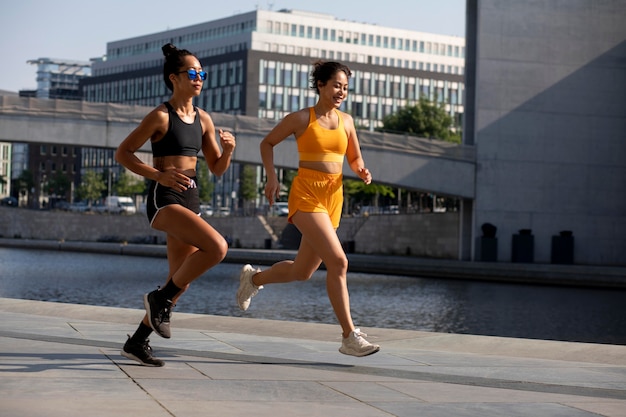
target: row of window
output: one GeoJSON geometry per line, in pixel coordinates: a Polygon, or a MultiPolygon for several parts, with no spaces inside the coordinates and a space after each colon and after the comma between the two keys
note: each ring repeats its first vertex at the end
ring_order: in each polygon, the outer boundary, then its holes
{"type": "Polygon", "coordinates": [[[227,25],[219,26],[183,35],[177,36],[172,39],[171,32],[164,32],[161,38],[145,42],[117,47],[113,47],[107,50],[107,58],[112,60],[135,55],[141,55],[156,52],[160,52],[163,45],[170,42],[176,45],[189,45],[209,42],[224,38],[228,38],[246,32],[253,32],[256,28],[256,20],[248,20],[248,21],[232,23],[227,25]]]}
{"type": "MultiPolygon", "coordinates": [[[[162,79],[162,75],[142,75],[137,78],[114,81],[108,83],[89,85],[85,86],[83,93],[84,97],[88,101],[104,102],[108,101],[117,102],[131,102],[136,103],[146,98],[151,99],[155,97],[167,97],[170,93],[162,79]]],[[[214,89],[221,86],[238,85],[242,85],[244,81],[243,59],[235,61],[225,62],[205,66],[204,68],[207,72],[207,78],[204,83],[204,89],[214,89]]]]}
{"type": "MultiPolygon", "coordinates": [[[[355,71],[349,81],[349,89],[351,93],[392,98],[415,100],[424,95],[434,100],[435,98],[443,102],[455,105],[462,104],[460,100],[462,94],[458,94],[463,84],[454,82],[407,76],[394,75],[383,73],[360,71],[355,71]]],[[[299,88],[305,90],[310,87],[309,71],[310,67],[306,65],[287,63],[274,61],[260,60],[259,65],[259,84],[263,85],[299,88]]]]}
{"type": "Polygon", "coordinates": [[[46,162],[40,162],[39,172],[44,173],[46,172],[51,173],[60,173],[75,174],[77,169],[76,164],[72,164],[70,167],[66,162],[61,163],[61,169],[57,171],[57,167],[56,162],[52,161],[48,161],[46,162]]]}
{"type": "MultiPolygon", "coordinates": [[[[388,49],[459,58],[465,58],[465,47],[461,45],[450,44],[417,39],[418,38],[407,38],[376,34],[355,32],[339,29],[290,23],[278,21],[266,20],[263,32],[272,34],[367,46],[388,49]]],[[[257,23],[255,19],[213,27],[179,36],[174,39],[178,44],[190,45],[209,42],[255,31],[257,23]]],[[[111,48],[107,50],[107,59],[116,59],[129,56],[138,55],[160,51],[163,44],[172,41],[171,35],[166,31],[162,38],[140,43],[111,48]]]]}
{"type": "MultiPolygon", "coordinates": [[[[349,96],[346,101],[344,110],[353,116],[357,125],[367,128],[381,126],[384,118],[395,113],[401,108],[409,104],[406,100],[390,99],[368,96],[349,96]]],[[[318,99],[311,91],[304,94],[282,91],[276,92],[269,88],[259,91],[259,101],[258,118],[280,119],[289,113],[305,107],[313,107],[318,99]]],[[[460,105],[446,104],[442,98],[448,94],[452,99],[457,100],[459,96],[458,92],[454,90],[447,92],[442,88],[433,88],[424,91],[424,95],[442,104],[448,113],[456,120],[460,117],[460,105]]]]}
{"type": "Polygon", "coordinates": [[[288,36],[327,41],[398,50],[451,57],[464,58],[465,52],[465,46],[444,43],[397,37],[375,34],[361,33],[338,29],[300,25],[268,20],[266,23],[266,33],[288,36]]]}
{"type": "MultiPolygon", "coordinates": [[[[40,147],[40,155],[48,155],[48,148],[50,152],[49,155],[54,156],[59,155],[59,150],[58,152],[59,147],[56,145],[48,145],[50,146],[41,144],[40,147]]],[[[77,157],[77,148],[73,147],[64,146],[60,146],[61,150],[60,155],[66,157],[64,156],[68,156],[77,157]]]]}

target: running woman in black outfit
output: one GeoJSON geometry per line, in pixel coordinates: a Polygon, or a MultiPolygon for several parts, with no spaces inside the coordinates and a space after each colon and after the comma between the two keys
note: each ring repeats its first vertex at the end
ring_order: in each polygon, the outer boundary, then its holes
{"type": "Polygon", "coordinates": [[[202,151],[211,172],[217,176],[222,176],[229,166],[235,146],[235,137],[229,132],[219,131],[220,148],[217,142],[214,124],[208,113],[192,104],[193,98],[199,95],[207,75],[196,56],[187,50],[177,48],[169,43],[162,47],[165,60],[163,76],[165,84],[172,92],[170,100],[153,109],[119,146],[116,153],[116,160],[131,171],[151,180],[147,204],[147,214],[152,228],[165,232],[167,236],[167,254],[169,273],[164,286],[143,296],[146,314],[135,333],[129,337],[122,350],[121,355],[148,366],[163,366],[165,362],[153,356],[148,337],[153,330],[163,338],[171,338],[170,318],[173,307],[180,296],[196,278],[223,260],[229,247],[223,236],[200,217],[199,198],[195,177],[198,152],[202,151]],[[135,154],[148,140],[152,141],[153,167],[142,162],[135,154]]]}

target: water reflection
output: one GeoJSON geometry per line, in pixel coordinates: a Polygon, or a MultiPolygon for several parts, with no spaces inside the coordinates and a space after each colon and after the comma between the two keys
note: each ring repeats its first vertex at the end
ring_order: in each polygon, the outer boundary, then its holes
{"type": "MultiPolygon", "coordinates": [[[[527,285],[428,279],[354,273],[349,275],[349,287],[354,321],[359,326],[546,339],[626,344],[626,291],[532,286],[527,285]]],[[[0,248],[0,297],[15,298],[142,309],[142,294],[164,283],[167,272],[166,259],[83,253],[0,248]]],[[[310,281],[268,286],[254,299],[251,308],[243,314],[235,304],[235,295],[241,265],[221,264],[193,283],[191,289],[180,299],[176,310],[184,312],[336,324],[326,293],[324,272],[317,272],[310,281]]]]}

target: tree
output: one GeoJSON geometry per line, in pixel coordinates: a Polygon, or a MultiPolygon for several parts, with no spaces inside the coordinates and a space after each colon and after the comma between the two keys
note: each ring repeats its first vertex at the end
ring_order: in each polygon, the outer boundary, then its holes
{"type": "Polygon", "coordinates": [[[90,203],[101,198],[103,193],[107,188],[107,186],[102,176],[94,171],[88,171],[83,175],[81,183],[76,191],[77,199],[80,200],[86,200],[90,203]]]}
{"type": "Polygon", "coordinates": [[[453,120],[451,116],[446,113],[443,103],[438,105],[430,101],[424,97],[421,97],[416,105],[402,108],[396,113],[384,117],[382,130],[386,131],[401,132],[416,136],[428,138],[435,138],[457,143],[460,143],[460,134],[453,132],[453,120]]]}
{"type": "Polygon", "coordinates": [[[45,189],[46,194],[51,195],[55,195],[59,197],[64,197],[71,186],[71,181],[69,177],[65,173],[61,172],[57,172],[54,177],[53,177],[47,181],[45,189]]]}
{"type": "Polygon", "coordinates": [[[18,177],[13,180],[13,186],[17,189],[20,196],[21,197],[29,196],[30,192],[34,189],[35,182],[34,181],[34,176],[30,170],[23,170],[19,177],[18,177]]]}
{"type": "Polygon", "coordinates": [[[198,161],[196,169],[196,173],[197,183],[199,190],[199,196],[201,202],[211,202],[214,189],[214,184],[211,180],[211,175],[205,162],[203,159],[198,158],[198,161]]]}
{"type": "Polygon", "coordinates": [[[348,201],[349,211],[353,210],[355,205],[363,205],[363,203],[370,202],[377,206],[379,197],[387,197],[394,198],[395,194],[391,186],[373,183],[367,185],[361,180],[356,180],[346,179],[344,182],[344,191],[348,201]]]}
{"type": "Polygon", "coordinates": [[[244,215],[248,214],[249,204],[245,204],[251,201],[254,202],[258,195],[257,183],[256,178],[256,171],[254,167],[250,165],[244,165],[241,170],[240,177],[240,186],[239,188],[240,196],[243,200],[244,215]]]}
{"type": "Polygon", "coordinates": [[[129,174],[127,171],[123,171],[120,175],[119,179],[115,187],[118,196],[132,196],[142,194],[145,192],[146,188],[145,182],[138,179],[129,174]]]}

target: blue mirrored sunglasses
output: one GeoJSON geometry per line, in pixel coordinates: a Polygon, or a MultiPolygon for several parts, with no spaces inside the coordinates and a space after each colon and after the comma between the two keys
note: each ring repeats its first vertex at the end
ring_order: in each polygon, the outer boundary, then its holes
{"type": "Polygon", "coordinates": [[[190,70],[182,71],[178,72],[177,74],[185,73],[186,72],[188,76],[189,79],[192,80],[197,79],[198,77],[202,80],[206,80],[207,76],[207,72],[203,71],[199,71],[199,72],[194,69],[188,69],[190,70]]]}

